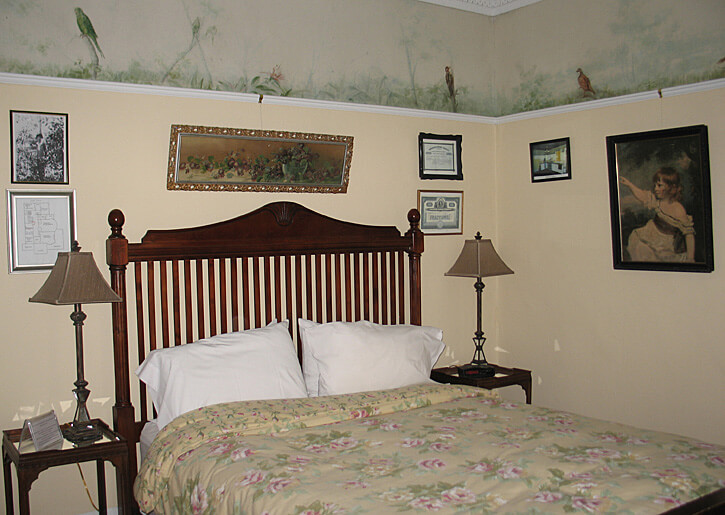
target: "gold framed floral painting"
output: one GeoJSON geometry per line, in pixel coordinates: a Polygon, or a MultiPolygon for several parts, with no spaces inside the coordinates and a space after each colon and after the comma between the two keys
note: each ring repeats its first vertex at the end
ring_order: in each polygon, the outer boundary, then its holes
{"type": "Polygon", "coordinates": [[[168,190],[207,191],[252,191],[342,193],[347,191],[353,147],[353,137],[347,136],[278,131],[180,125],[172,125],[171,130],[167,185],[168,190]]]}

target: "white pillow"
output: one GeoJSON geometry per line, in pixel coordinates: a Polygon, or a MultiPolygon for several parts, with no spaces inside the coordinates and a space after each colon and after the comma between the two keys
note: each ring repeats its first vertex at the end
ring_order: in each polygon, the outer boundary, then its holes
{"type": "Polygon", "coordinates": [[[152,351],[136,371],[136,375],[146,384],[157,413],[157,423],[160,429],[180,415],[194,409],[218,403],[245,400],[307,397],[301,370],[294,346],[288,331],[288,320],[261,328],[246,331],[223,334],[189,344],[152,351]]]}
{"type": "Polygon", "coordinates": [[[317,395],[330,395],[395,388],[413,384],[431,382],[430,372],[445,346],[441,340],[443,331],[433,327],[409,325],[382,325],[364,321],[351,323],[337,322],[322,324],[300,322],[303,347],[303,365],[308,373],[305,378],[309,395],[313,397],[315,374],[317,368],[317,395]]]}
{"type": "Polygon", "coordinates": [[[302,348],[302,369],[307,392],[309,397],[315,397],[319,395],[319,367],[317,362],[312,355],[310,351],[310,346],[307,335],[307,329],[319,326],[319,323],[305,319],[300,318],[298,321],[298,327],[302,348]]]}

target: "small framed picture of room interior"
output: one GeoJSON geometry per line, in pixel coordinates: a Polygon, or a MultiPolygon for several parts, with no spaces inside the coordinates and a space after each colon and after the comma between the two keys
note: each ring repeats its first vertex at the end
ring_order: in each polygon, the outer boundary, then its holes
{"type": "Polygon", "coordinates": [[[572,179],[571,178],[570,139],[567,137],[564,138],[554,139],[532,143],[530,143],[530,151],[531,179],[532,183],[572,179]]]}
{"type": "Polygon", "coordinates": [[[693,272],[712,272],[714,268],[712,215],[708,137],[706,125],[691,126],[611,136],[606,138],[609,178],[613,255],[614,269],[693,272]]]}

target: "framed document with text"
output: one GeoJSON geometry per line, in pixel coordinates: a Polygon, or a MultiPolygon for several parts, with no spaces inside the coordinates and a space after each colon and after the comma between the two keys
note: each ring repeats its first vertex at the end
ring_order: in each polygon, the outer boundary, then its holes
{"type": "Polygon", "coordinates": [[[421,217],[420,224],[420,228],[423,233],[427,235],[446,234],[462,234],[462,214],[463,191],[440,191],[418,190],[418,207],[421,217]]]}
{"type": "Polygon", "coordinates": [[[462,135],[439,135],[424,133],[419,133],[419,174],[421,179],[440,179],[463,180],[461,155],[462,135]]]}

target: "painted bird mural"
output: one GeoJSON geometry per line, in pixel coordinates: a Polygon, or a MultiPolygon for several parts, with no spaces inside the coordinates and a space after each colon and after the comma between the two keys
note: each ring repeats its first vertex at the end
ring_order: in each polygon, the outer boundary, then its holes
{"type": "Polygon", "coordinates": [[[84,38],[91,43],[91,47],[95,48],[102,57],[105,57],[98,43],[98,37],[90,19],[79,6],[74,9],[78,27],[81,33],[81,37],[84,38]]]}
{"type": "Polygon", "coordinates": [[[584,97],[588,93],[594,95],[596,94],[591,85],[590,79],[585,75],[581,68],[577,68],[576,72],[578,73],[578,85],[582,90],[584,97]]]}
{"type": "Polygon", "coordinates": [[[454,78],[452,70],[449,66],[445,66],[445,80],[448,88],[449,94],[453,108],[454,113],[457,109],[456,98],[456,94],[454,82],[454,78]]]}

